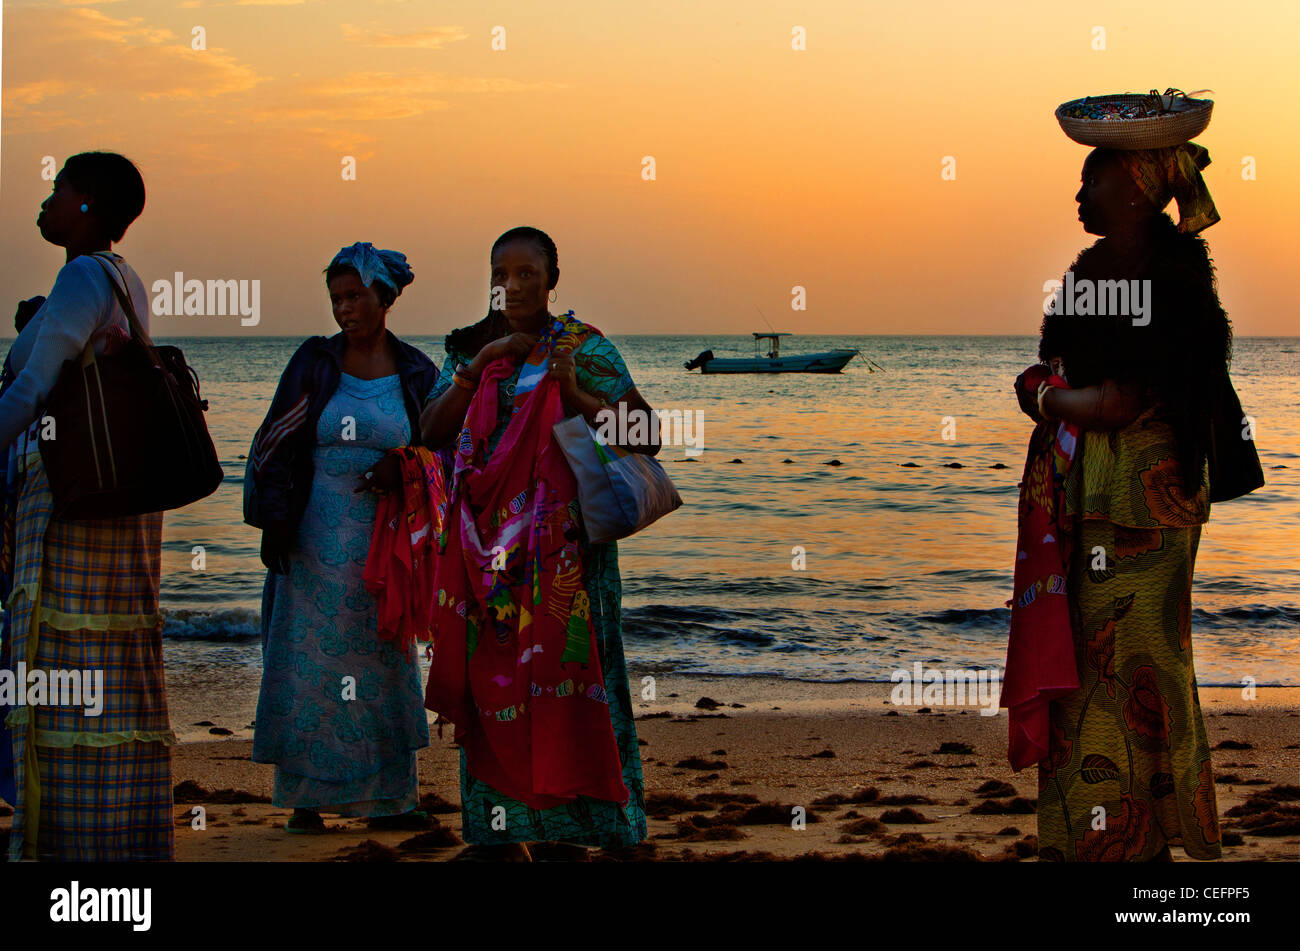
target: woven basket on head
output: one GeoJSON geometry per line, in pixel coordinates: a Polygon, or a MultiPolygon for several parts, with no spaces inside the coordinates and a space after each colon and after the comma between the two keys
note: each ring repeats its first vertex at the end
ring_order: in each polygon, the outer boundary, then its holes
{"type": "Polygon", "coordinates": [[[1183,144],[1201,133],[1209,125],[1213,100],[1189,98],[1178,90],[1167,89],[1163,96],[1154,90],[1148,95],[1130,93],[1090,97],[1069,101],[1059,106],[1054,113],[1062,129],[1070,139],[1084,145],[1126,150],[1163,148],[1183,144]],[[1144,118],[1110,119],[1074,118],[1065,114],[1077,107],[1096,104],[1143,105],[1157,113],[1144,118]]]}

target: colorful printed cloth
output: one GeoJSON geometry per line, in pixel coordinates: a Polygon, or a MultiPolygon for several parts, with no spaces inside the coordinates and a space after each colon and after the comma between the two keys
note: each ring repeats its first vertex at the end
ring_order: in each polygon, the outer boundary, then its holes
{"type": "Polygon", "coordinates": [[[377,279],[386,284],[399,296],[404,288],[414,280],[413,272],[404,253],[392,250],[377,249],[371,242],[357,242],[341,249],[331,261],[331,267],[341,264],[353,267],[367,288],[377,279]]]}
{"type": "Polygon", "coordinates": [[[1172,200],[1176,198],[1179,211],[1178,232],[1195,234],[1221,220],[1201,173],[1211,162],[1208,151],[1198,144],[1189,142],[1177,146],[1158,149],[1118,150],[1113,152],[1120,163],[1159,212],[1172,200]]]}
{"type": "Polygon", "coordinates": [[[14,581],[8,604],[11,663],[26,662],[29,670],[102,671],[100,715],[89,716],[85,694],[80,705],[21,706],[9,712],[17,790],[9,859],[37,858],[73,861],[171,860],[174,848],[170,746],[176,742],[168,721],[158,607],[162,514],[70,521],[51,519],[52,498],[38,450],[22,455],[25,472],[16,518],[14,581]]]}
{"type": "Polygon", "coordinates": [[[446,520],[448,499],[441,460],[425,447],[408,446],[391,450],[389,456],[397,457],[401,466],[402,489],[389,494],[380,500],[363,578],[367,590],[376,597],[378,608],[378,637],[396,644],[401,651],[408,652],[415,641],[430,641],[435,590],[433,575],[435,564],[434,554],[446,520]]]}
{"type": "Polygon", "coordinates": [[[496,361],[484,372],[456,445],[454,478],[445,539],[438,554],[435,642],[425,705],[456,724],[456,740],[464,748],[471,771],[494,788],[540,811],[584,796],[621,803],[628,802],[593,626],[590,597],[582,584],[584,570],[576,483],[551,430],[564,416],[558,384],[546,376],[548,360],[555,350],[576,350],[586,336],[598,333],[569,314],[549,326],[519,371],[514,393],[514,415],[494,452],[487,451],[497,423],[498,384],[514,372],[509,360],[496,361]]]}
{"type": "MultiPolygon", "coordinates": [[[[1000,705],[1009,709],[1008,759],[1016,772],[1046,757],[1049,751],[1048,702],[1078,688],[1066,583],[1074,529],[1065,511],[1064,479],[1073,461],[1079,435],[1078,427],[1059,420],[1038,423],[1032,435],[1020,491],[1018,539],[1009,637],[1000,705]]],[[[1051,374],[1046,380],[1053,386],[1066,386],[1064,379],[1051,374]]]]}
{"type": "Polygon", "coordinates": [[[1206,524],[1210,511],[1208,479],[1203,478],[1199,490],[1189,495],[1180,469],[1175,432],[1161,406],[1149,407],[1122,431],[1084,433],[1078,460],[1067,474],[1065,492],[1066,511],[1070,516],[1107,520],[1119,526],[1145,529],[1165,527],[1184,528],[1206,524]]]}
{"type": "Polygon", "coordinates": [[[276,764],[272,801],[277,806],[324,810],[354,817],[403,814],[418,803],[416,751],[429,743],[415,644],[402,649],[377,634],[377,605],[362,578],[376,519],[377,497],[353,491],[358,479],[391,449],[408,443],[412,435],[399,374],[368,381],[343,374],[315,424],[311,484],[305,510],[289,554],[289,574],[271,576],[264,598],[263,674],[257,709],[252,760],[276,764]]]}
{"type": "MultiPolygon", "coordinates": [[[[617,543],[591,545],[581,538],[584,569],[583,586],[590,599],[601,668],[604,673],[610,719],[619,750],[623,781],[631,796],[626,804],[584,797],[544,810],[536,810],[492,787],[469,771],[463,747],[460,753],[460,792],[462,808],[462,836],[468,843],[485,845],[556,840],[597,847],[615,848],[633,845],[647,836],[643,775],[622,639],[621,611],[622,595],[617,543]]],[[[635,386],[618,349],[605,336],[589,335],[573,353],[579,388],[614,404],[635,386]]],[[[490,456],[504,435],[514,414],[514,390],[522,367],[515,367],[512,375],[498,383],[497,421],[487,448],[490,456]]],[[[438,396],[454,385],[452,378],[456,365],[470,363],[474,354],[449,348],[433,393],[438,396]]]]}
{"type": "Polygon", "coordinates": [[[1153,406],[1121,431],[1083,433],[1078,459],[1066,477],[1065,499],[1076,526],[1068,584],[1079,689],[1051,703],[1049,754],[1039,765],[1038,836],[1042,860],[1146,861],[1170,844],[1181,843],[1187,855],[1201,860],[1221,857],[1220,834],[1210,749],[1199,703],[1191,640],[1191,588],[1201,525],[1208,515],[1207,486],[1191,497],[1183,492],[1172,435],[1153,406]],[[1105,825],[1099,827],[1097,806],[1105,810],[1105,825]]]}

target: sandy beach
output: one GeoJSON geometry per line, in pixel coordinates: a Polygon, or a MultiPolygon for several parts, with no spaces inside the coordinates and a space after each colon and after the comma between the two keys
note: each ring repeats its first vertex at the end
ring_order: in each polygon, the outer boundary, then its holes
{"type": "MultiPolygon", "coordinates": [[[[637,703],[650,821],[646,843],[623,854],[593,854],[594,859],[679,861],[911,859],[945,861],[1023,861],[1035,857],[1036,772],[1012,773],[1005,759],[1006,715],[981,716],[976,708],[893,706],[888,684],[816,684],[758,678],[659,676],[657,701],[637,703]]],[[[289,835],[282,827],[289,812],[269,805],[273,767],[250,763],[252,695],[173,697],[173,722],[182,741],[175,750],[176,854],[178,861],[451,861],[461,852],[457,757],[449,729],[420,754],[420,793],[438,825],[430,832],[370,831],[363,820],[325,816],[330,832],[316,836],[289,835]],[[206,829],[191,828],[195,805],[205,809],[206,829]]],[[[1226,860],[1300,860],[1300,688],[1261,688],[1252,702],[1234,688],[1201,688],[1201,698],[1212,745],[1226,860]]],[[[534,848],[535,859],[552,857],[546,846],[534,848]]]]}

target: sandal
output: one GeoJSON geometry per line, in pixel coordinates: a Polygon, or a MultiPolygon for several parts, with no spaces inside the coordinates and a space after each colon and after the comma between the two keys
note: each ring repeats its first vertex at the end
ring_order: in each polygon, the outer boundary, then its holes
{"type": "Polygon", "coordinates": [[[328,831],[324,821],[316,811],[295,809],[294,813],[285,823],[285,830],[291,834],[301,834],[314,835],[323,834],[328,831]]]}

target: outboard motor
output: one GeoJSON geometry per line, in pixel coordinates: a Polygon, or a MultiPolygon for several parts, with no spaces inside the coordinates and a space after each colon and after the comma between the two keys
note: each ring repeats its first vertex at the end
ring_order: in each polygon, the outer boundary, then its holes
{"type": "Polygon", "coordinates": [[[694,359],[685,363],[684,365],[686,369],[691,370],[702,366],[714,358],[714,352],[710,349],[702,352],[694,359]]]}

